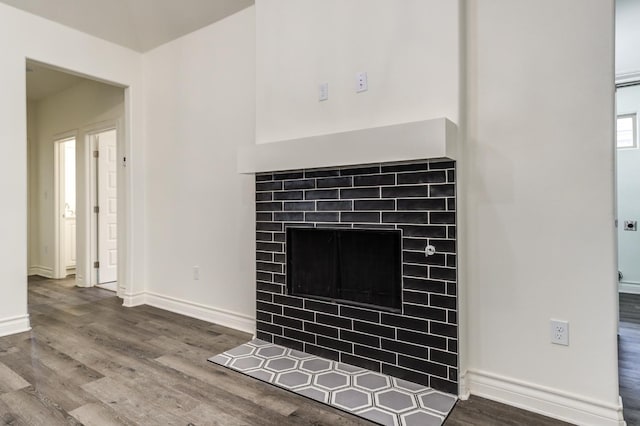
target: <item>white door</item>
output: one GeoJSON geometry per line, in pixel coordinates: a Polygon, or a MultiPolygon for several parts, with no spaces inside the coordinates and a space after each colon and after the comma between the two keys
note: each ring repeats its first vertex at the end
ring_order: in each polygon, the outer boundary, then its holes
{"type": "Polygon", "coordinates": [[[98,284],[102,284],[117,281],[117,168],[116,129],[96,134],[98,151],[98,177],[97,181],[98,201],[98,284]]]}
{"type": "Polygon", "coordinates": [[[63,150],[64,182],[63,181],[64,192],[63,196],[64,202],[64,246],[65,244],[64,265],[66,270],[66,274],[75,273],[76,263],[76,142],[74,138],[65,142],[63,150]]]}
{"type": "Polygon", "coordinates": [[[73,273],[76,267],[76,220],[75,216],[65,216],[64,221],[65,219],[65,265],[67,273],[73,273]]]}
{"type": "Polygon", "coordinates": [[[76,193],[76,144],[75,137],[55,140],[54,149],[54,186],[56,215],[54,221],[55,257],[54,271],[53,276],[57,279],[65,278],[69,274],[75,273],[76,261],[76,231],[75,227],[76,193]]]}

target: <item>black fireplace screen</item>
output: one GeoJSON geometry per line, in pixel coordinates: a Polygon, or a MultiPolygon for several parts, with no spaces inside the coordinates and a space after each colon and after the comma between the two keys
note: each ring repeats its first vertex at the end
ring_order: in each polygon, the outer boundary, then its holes
{"type": "Polygon", "coordinates": [[[400,231],[394,230],[318,229],[314,228],[297,228],[289,227],[287,231],[287,283],[289,294],[327,299],[359,305],[383,307],[395,310],[401,310],[401,264],[402,260],[400,231]]]}

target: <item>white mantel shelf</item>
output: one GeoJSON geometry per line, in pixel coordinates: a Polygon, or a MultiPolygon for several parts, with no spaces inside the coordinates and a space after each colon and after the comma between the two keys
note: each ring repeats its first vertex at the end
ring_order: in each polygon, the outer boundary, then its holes
{"type": "Polygon", "coordinates": [[[306,169],[380,163],[385,162],[398,162],[422,159],[457,159],[457,125],[445,118],[427,120],[309,137],[258,144],[239,148],[238,156],[238,173],[249,174],[264,172],[306,169]]]}

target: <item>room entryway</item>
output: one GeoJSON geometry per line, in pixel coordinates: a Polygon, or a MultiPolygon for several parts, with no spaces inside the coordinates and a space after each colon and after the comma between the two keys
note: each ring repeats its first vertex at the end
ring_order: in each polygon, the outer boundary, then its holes
{"type": "Polygon", "coordinates": [[[616,187],[618,231],[619,309],[619,327],[618,340],[620,393],[623,403],[625,420],[630,424],[640,424],[640,363],[640,231],[638,231],[638,220],[640,220],[640,150],[638,134],[638,113],[640,109],[640,82],[620,84],[616,91],[616,187]]]}
{"type": "Polygon", "coordinates": [[[640,84],[633,84],[620,87],[616,90],[617,117],[616,148],[616,169],[618,236],[618,263],[620,290],[627,293],[640,293],[640,233],[638,229],[638,222],[640,218],[640,151],[638,141],[638,113],[640,109],[640,84]]]}
{"type": "Polygon", "coordinates": [[[118,279],[120,259],[125,256],[126,236],[118,225],[119,219],[125,224],[125,217],[119,216],[126,207],[125,162],[123,153],[125,145],[125,89],[67,72],[35,61],[26,60],[27,100],[28,198],[28,275],[60,280],[74,276],[76,287],[100,286],[118,293],[125,292],[125,283],[118,279]]]}

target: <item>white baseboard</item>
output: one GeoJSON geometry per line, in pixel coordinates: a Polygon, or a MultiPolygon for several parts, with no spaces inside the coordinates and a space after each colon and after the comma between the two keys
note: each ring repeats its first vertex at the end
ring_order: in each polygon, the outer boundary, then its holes
{"type": "Polygon", "coordinates": [[[37,275],[47,278],[52,279],[53,277],[53,272],[52,268],[41,266],[39,266],[35,265],[37,266],[32,266],[28,268],[28,276],[37,275]]]}
{"type": "Polygon", "coordinates": [[[151,292],[140,292],[133,294],[122,294],[123,306],[128,307],[133,307],[143,305],[148,305],[190,317],[217,324],[255,335],[256,329],[255,318],[245,315],[193,302],[151,292]]]}
{"type": "Polygon", "coordinates": [[[613,404],[587,399],[583,397],[530,383],[475,370],[468,370],[465,375],[464,380],[472,394],[516,407],[575,424],[583,425],[614,426],[625,426],[627,422],[623,421],[622,403],[613,404]]]}
{"type": "Polygon", "coordinates": [[[188,301],[150,292],[146,292],[144,296],[145,300],[145,304],[209,322],[249,333],[255,335],[256,329],[255,318],[246,315],[188,301]]]}
{"type": "Polygon", "coordinates": [[[127,293],[122,294],[123,306],[127,307],[131,307],[140,306],[145,304],[145,298],[146,292],[140,292],[133,294],[125,294],[127,293]]]}
{"type": "Polygon", "coordinates": [[[29,314],[15,317],[0,319],[0,337],[24,332],[31,330],[29,316],[29,314]]]}
{"type": "Polygon", "coordinates": [[[83,275],[76,273],[76,286],[79,287],[89,287],[85,281],[83,275]]]}
{"type": "Polygon", "coordinates": [[[640,294],[640,283],[634,282],[621,281],[618,286],[619,288],[619,293],[638,294],[640,294]]]}

